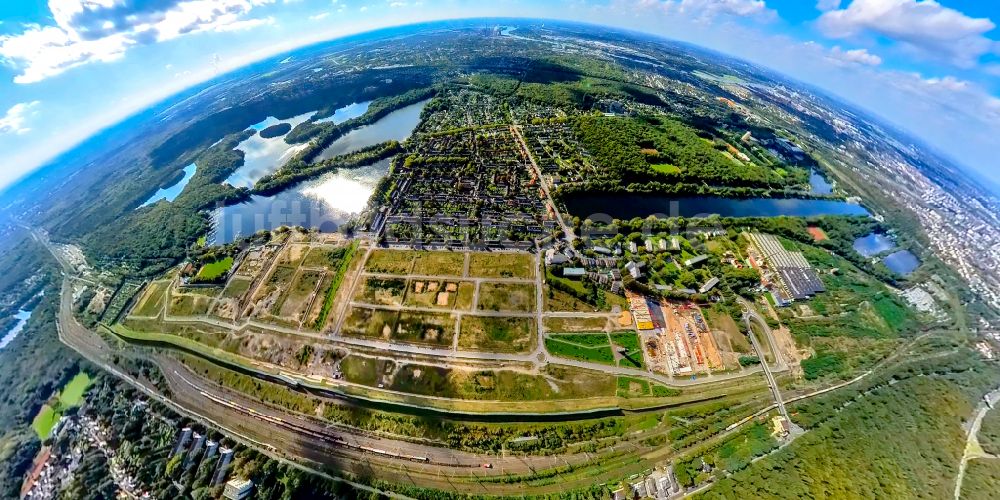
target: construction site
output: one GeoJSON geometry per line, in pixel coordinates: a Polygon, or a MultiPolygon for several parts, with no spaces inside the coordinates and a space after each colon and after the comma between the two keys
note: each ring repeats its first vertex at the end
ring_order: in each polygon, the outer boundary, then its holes
{"type": "Polygon", "coordinates": [[[642,346],[646,364],[652,371],[675,376],[683,376],[727,370],[720,347],[699,306],[692,302],[679,302],[655,299],[631,292],[627,292],[631,311],[642,346]]]}

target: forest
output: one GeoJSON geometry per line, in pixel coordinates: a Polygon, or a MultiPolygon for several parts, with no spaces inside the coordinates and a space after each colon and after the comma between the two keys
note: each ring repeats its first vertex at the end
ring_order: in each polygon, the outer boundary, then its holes
{"type": "Polygon", "coordinates": [[[775,165],[778,169],[726,156],[733,147],[710,131],[697,129],[677,120],[663,116],[644,116],[636,118],[585,115],[577,119],[573,125],[582,143],[606,171],[605,176],[610,183],[625,186],[650,182],[673,183],[681,182],[691,186],[703,184],[717,188],[753,188],[778,191],[808,182],[808,173],[803,169],[782,165],[775,165]]]}
{"type": "Polygon", "coordinates": [[[980,397],[1000,384],[1000,372],[967,350],[959,349],[956,353],[910,362],[860,387],[853,387],[798,404],[796,421],[809,431],[790,445],[728,477],[723,477],[699,498],[759,498],[763,497],[866,498],[951,498],[965,440],[963,419],[968,418],[980,397]]]}
{"type": "MultiPolygon", "coordinates": [[[[53,393],[74,375],[85,362],[58,340],[55,321],[59,300],[59,289],[53,269],[55,264],[42,246],[27,238],[0,258],[0,267],[10,271],[1,278],[7,291],[19,289],[15,284],[41,269],[48,274],[43,282],[45,294],[34,310],[31,317],[22,331],[14,340],[0,351],[0,422],[0,437],[0,497],[13,498],[17,496],[22,480],[41,444],[31,426],[32,419],[53,393]],[[26,266],[27,262],[34,262],[33,267],[26,266]]],[[[21,289],[24,298],[34,294],[33,289],[21,289]]]]}

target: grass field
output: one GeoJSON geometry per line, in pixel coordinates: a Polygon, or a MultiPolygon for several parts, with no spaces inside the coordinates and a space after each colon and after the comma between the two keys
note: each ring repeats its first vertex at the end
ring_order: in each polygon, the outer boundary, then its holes
{"type": "Polygon", "coordinates": [[[504,317],[500,318],[467,315],[462,317],[458,345],[460,349],[493,352],[529,352],[534,348],[535,336],[535,324],[531,318],[522,318],[504,317]]]}
{"type": "Polygon", "coordinates": [[[279,301],[275,310],[277,315],[290,319],[294,318],[301,320],[301,315],[310,298],[316,291],[317,287],[325,275],[325,271],[307,270],[300,270],[284,295],[279,301]]]}
{"type": "Polygon", "coordinates": [[[194,316],[207,314],[212,303],[213,298],[200,294],[179,294],[175,292],[170,295],[169,314],[173,316],[194,316]]]}
{"type": "Polygon", "coordinates": [[[549,317],[544,319],[544,325],[547,330],[553,332],[599,332],[604,330],[607,325],[607,318],[581,317],[549,317]]]}
{"type": "Polygon", "coordinates": [[[418,252],[413,259],[412,274],[421,275],[444,276],[462,276],[463,272],[465,255],[463,253],[455,252],[418,252]]]}
{"type": "Polygon", "coordinates": [[[402,342],[411,343],[427,344],[435,346],[451,346],[454,337],[456,320],[454,315],[442,313],[410,312],[404,311],[399,313],[396,328],[392,336],[393,340],[402,342]]]}
{"type": "Polygon", "coordinates": [[[139,300],[136,307],[132,310],[132,315],[141,316],[155,316],[159,314],[162,308],[170,282],[168,281],[154,281],[149,284],[139,300]]]}
{"type": "Polygon", "coordinates": [[[643,397],[651,394],[651,391],[649,382],[643,379],[621,376],[619,376],[617,380],[617,396],[626,398],[633,397],[643,397]]]}
{"type": "Polygon", "coordinates": [[[233,277],[229,282],[223,292],[223,298],[242,298],[249,290],[252,283],[251,279],[243,277],[233,277]]]}
{"type": "Polygon", "coordinates": [[[342,329],[342,334],[350,336],[356,336],[378,338],[385,340],[390,340],[398,319],[398,312],[380,310],[358,307],[353,307],[345,320],[342,329]]]}
{"type": "Polygon", "coordinates": [[[643,368],[644,366],[640,343],[638,336],[635,332],[619,332],[610,335],[612,343],[616,346],[615,349],[621,348],[626,350],[627,356],[619,360],[619,366],[634,368],[643,368]]]}
{"type": "Polygon", "coordinates": [[[234,263],[234,259],[231,257],[225,257],[227,258],[203,265],[197,274],[197,279],[200,281],[214,281],[224,276],[232,267],[234,263]]]}
{"type": "Polygon", "coordinates": [[[335,269],[340,263],[346,251],[346,247],[314,247],[307,253],[302,262],[302,267],[309,268],[335,269]]]}
{"type": "Polygon", "coordinates": [[[401,305],[406,287],[406,280],[402,278],[388,278],[366,277],[357,289],[355,293],[355,300],[373,304],[390,305],[401,305]]]}
{"type": "Polygon", "coordinates": [[[480,286],[479,301],[478,308],[483,310],[515,312],[530,312],[535,310],[535,288],[533,284],[525,283],[500,283],[482,282],[480,286]]]}
{"type": "Polygon", "coordinates": [[[53,428],[65,410],[79,405],[82,401],[84,394],[91,383],[91,379],[86,373],[81,371],[61,389],[55,401],[43,405],[39,412],[32,421],[32,427],[38,436],[43,441],[49,437],[53,428]]]}
{"type": "Polygon", "coordinates": [[[602,334],[592,334],[590,335],[553,335],[545,338],[545,346],[548,352],[555,356],[583,361],[614,365],[614,357],[606,335],[602,334]]]}
{"type": "Polygon", "coordinates": [[[404,275],[410,273],[416,252],[412,251],[403,251],[380,249],[376,249],[371,254],[365,264],[365,270],[369,272],[378,273],[404,275]]]}
{"type": "Polygon", "coordinates": [[[471,253],[470,258],[469,274],[473,277],[496,278],[533,278],[535,274],[533,255],[525,253],[471,253]]]}

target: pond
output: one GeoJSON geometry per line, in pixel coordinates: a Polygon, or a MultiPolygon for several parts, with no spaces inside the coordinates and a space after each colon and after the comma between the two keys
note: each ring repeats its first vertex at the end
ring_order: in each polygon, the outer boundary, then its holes
{"type": "Polygon", "coordinates": [[[371,165],[355,169],[343,169],[326,174],[317,179],[294,186],[273,196],[253,196],[249,202],[224,207],[215,213],[213,244],[225,244],[263,230],[269,230],[284,226],[302,226],[328,232],[336,231],[339,226],[364,209],[377,184],[388,172],[390,160],[386,159],[371,165]]]}
{"type": "Polygon", "coordinates": [[[17,321],[0,339],[0,349],[5,347],[17,337],[23,329],[30,318],[33,310],[20,310],[13,316],[17,321]]]}
{"type": "MultiPolygon", "coordinates": [[[[263,138],[258,133],[238,144],[234,149],[244,151],[244,164],[229,176],[225,182],[235,187],[252,187],[262,177],[275,171],[292,157],[296,153],[306,147],[306,144],[291,145],[284,141],[285,134],[270,138],[263,138]]],[[[292,128],[304,122],[315,112],[311,111],[286,120],[281,120],[271,117],[249,127],[258,132],[274,125],[285,123],[289,124],[292,128]]]]}
{"type": "Polygon", "coordinates": [[[359,103],[353,103],[336,110],[333,115],[328,117],[317,120],[313,123],[326,123],[331,122],[335,124],[338,124],[351,119],[359,117],[366,113],[372,101],[366,101],[359,103]]]}
{"type": "Polygon", "coordinates": [[[920,266],[921,262],[914,254],[907,250],[901,250],[887,256],[883,260],[883,264],[893,272],[901,276],[907,276],[911,274],[920,266]]]}
{"type": "Polygon", "coordinates": [[[327,159],[391,140],[402,141],[409,137],[419,122],[422,110],[429,100],[421,102],[395,110],[371,125],[352,130],[332,143],[318,155],[315,161],[327,159]]]}
{"type": "Polygon", "coordinates": [[[182,192],[184,188],[194,175],[196,171],[196,165],[193,163],[183,168],[184,174],[183,178],[173,185],[166,188],[161,188],[153,195],[143,203],[140,207],[148,206],[161,200],[165,200],[171,202],[182,192]]]}
{"type": "Polygon", "coordinates": [[[733,199],[721,197],[673,197],[658,195],[620,194],[582,194],[568,196],[565,200],[567,208],[571,214],[585,218],[598,214],[604,214],[616,219],[627,220],[637,217],[644,218],[651,215],[675,217],[706,217],[710,215],[719,215],[725,217],[760,217],[793,216],[802,217],[826,215],[870,215],[863,206],[840,201],[829,200],[774,198],[742,199],[733,199]]]}
{"type": "Polygon", "coordinates": [[[863,237],[856,239],[853,244],[853,248],[861,255],[867,258],[883,253],[894,248],[895,244],[894,239],[879,233],[871,233],[863,237]]]}

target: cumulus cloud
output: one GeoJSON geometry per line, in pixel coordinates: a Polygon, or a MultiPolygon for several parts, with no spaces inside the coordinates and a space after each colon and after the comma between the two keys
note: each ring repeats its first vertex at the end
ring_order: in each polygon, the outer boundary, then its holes
{"type": "Polygon", "coordinates": [[[843,50],[840,46],[835,46],[830,51],[830,57],[836,61],[853,64],[858,64],[868,66],[879,66],[882,62],[882,58],[877,55],[869,53],[866,49],[859,49],[843,50]]]}
{"type": "Polygon", "coordinates": [[[20,72],[13,80],[17,83],[33,83],[61,73],[71,68],[92,62],[108,62],[122,58],[130,47],[165,41],[189,34],[210,31],[218,32],[252,28],[274,22],[273,18],[247,19],[247,15],[254,7],[274,2],[274,0],[160,0],[143,2],[136,0],[49,0],[49,6],[55,25],[27,25],[25,30],[18,34],[0,36],[0,60],[20,72]]]}
{"type": "Polygon", "coordinates": [[[957,10],[946,7],[933,0],[853,0],[846,8],[831,10],[820,16],[817,25],[824,34],[832,38],[849,38],[867,35],[873,35],[883,37],[930,56],[964,68],[974,67],[984,55],[997,50],[997,42],[984,35],[996,27],[990,19],[970,17],[957,10]]]}
{"type": "Polygon", "coordinates": [[[322,20],[323,19],[329,16],[330,12],[324,12],[309,16],[309,20],[316,21],[322,20]]]}
{"type": "Polygon", "coordinates": [[[0,135],[12,133],[19,135],[30,131],[31,129],[24,124],[32,109],[40,103],[39,101],[29,101],[31,102],[18,103],[9,108],[3,117],[0,117],[0,135]]]}
{"type": "Polygon", "coordinates": [[[617,2],[618,7],[632,10],[636,9],[657,10],[667,14],[682,15],[702,19],[711,19],[717,16],[722,15],[741,17],[773,17],[775,12],[767,8],[764,0],[628,0],[617,2]]]}

